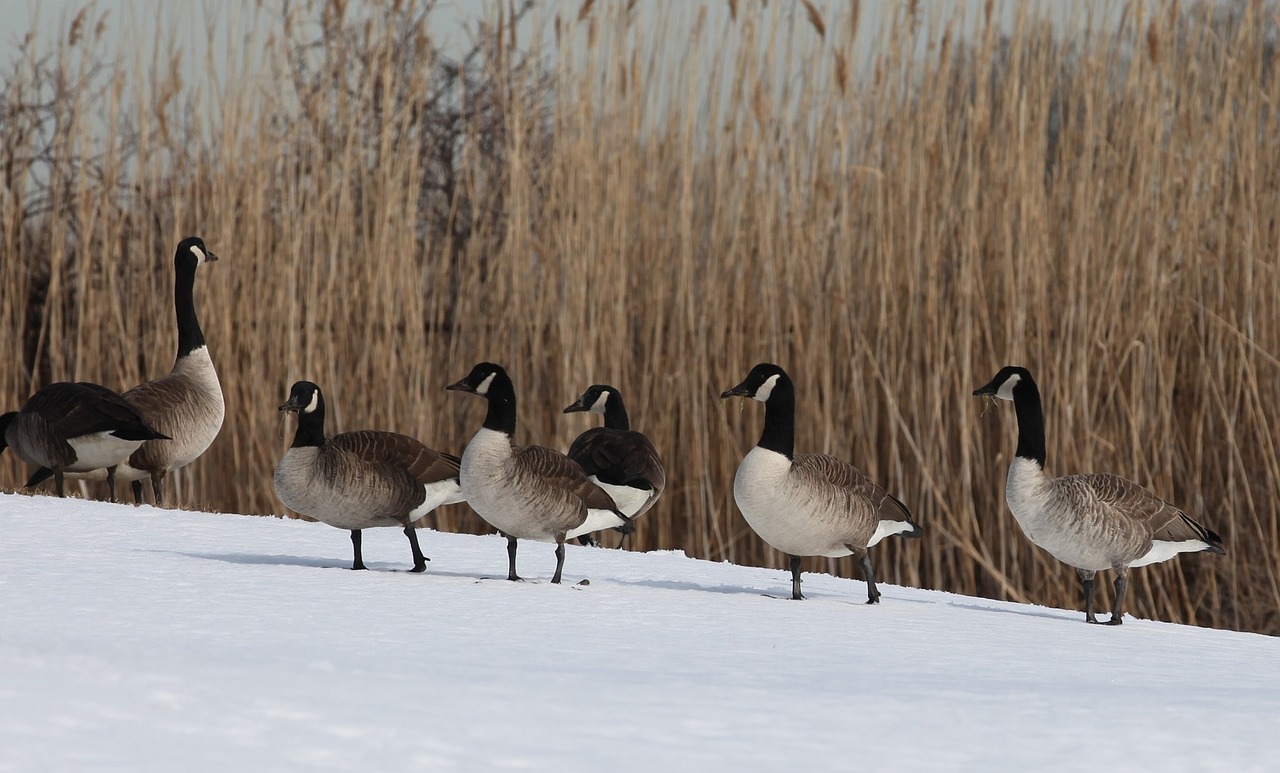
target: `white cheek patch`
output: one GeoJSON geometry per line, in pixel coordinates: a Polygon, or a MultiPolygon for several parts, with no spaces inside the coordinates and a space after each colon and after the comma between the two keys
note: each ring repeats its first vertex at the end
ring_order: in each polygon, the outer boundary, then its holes
{"type": "Polygon", "coordinates": [[[1004,400],[1013,401],[1013,389],[1021,381],[1021,376],[1015,373],[1008,378],[999,388],[997,392],[997,397],[1004,400]]]}
{"type": "Polygon", "coordinates": [[[319,400],[319,392],[314,390],[309,404],[302,410],[307,413],[312,413],[317,409],[319,400]]]}
{"type": "Polygon", "coordinates": [[[484,396],[486,395],[493,381],[496,376],[496,372],[491,373],[476,387],[475,392],[477,395],[484,396]]]}
{"type": "Polygon", "coordinates": [[[197,260],[199,265],[206,261],[206,256],[203,250],[201,250],[197,245],[191,245],[190,250],[197,260]]]}
{"type": "Polygon", "coordinates": [[[758,388],[752,398],[762,402],[767,402],[779,378],[779,374],[775,374],[771,376],[758,388]]]}
{"type": "Polygon", "coordinates": [[[605,413],[608,398],[610,393],[606,390],[601,392],[599,396],[590,408],[590,412],[601,414],[605,413]]]}

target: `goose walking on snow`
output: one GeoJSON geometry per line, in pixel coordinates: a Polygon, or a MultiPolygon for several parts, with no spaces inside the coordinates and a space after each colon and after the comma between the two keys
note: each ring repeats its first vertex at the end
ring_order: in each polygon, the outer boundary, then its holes
{"type": "Polygon", "coordinates": [[[554,449],[534,445],[521,447],[511,443],[516,427],[516,399],[513,384],[503,367],[488,362],[477,364],[466,377],[446,389],[467,392],[486,398],[488,406],[486,418],[465,449],[461,464],[461,484],[464,495],[474,511],[508,538],[509,580],[520,580],[516,572],[517,540],[522,539],[556,543],[556,568],[551,583],[560,583],[565,555],[564,540],[595,531],[622,526],[628,521],[605,490],[591,481],[579,465],[554,449]]]}
{"type": "Polygon", "coordinates": [[[583,411],[604,415],[604,426],[587,429],[573,441],[567,455],[581,466],[591,480],[610,494],[620,511],[631,520],[619,527],[625,544],[627,535],[634,531],[634,521],[652,507],[664,490],[666,481],[662,460],[653,444],[644,434],[630,429],[628,414],[619,391],[612,386],[597,384],[591,386],[573,403],[564,409],[564,413],[583,411]]]}
{"type": "Polygon", "coordinates": [[[40,468],[28,483],[28,488],[42,481],[46,473],[54,478],[58,497],[65,497],[64,474],[105,470],[111,501],[116,501],[116,467],[146,441],[166,442],[167,436],[157,431],[142,418],[137,408],[121,395],[105,387],[87,382],[58,382],[44,387],[29,398],[19,411],[0,415],[0,453],[8,446],[23,460],[40,468]]]}
{"type": "Polygon", "coordinates": [[[1043,411],[1039,390],[1028,369],[1007,365],[987,384],[972,394],[1014,402],[1019,432],[1016,454],[1008,471],[1005,500],[1026,537],[1062,562],[1076,568],[1082,582],[1087,623],[1097,623],[1092,600],[1096,572],[1109,569],[1115,571],[1113,607],[1108,625],[1121,625],[1128,569],[1167,560],[1179,553],[1205,551],[1225,555],[1220,537],[1185,513],[1139,485],[1113,474],[1099,473],[1050,477],[1043,471],[1046,458],[1043,411]]]}
{"type": "Polygon", "coordinates": [[[868,604],[878,603],[881,594],[876,586],[868,549],[887,536],[919,537],[922,533],[905,505],[848,463],[827,455],[794,453],[795,394],[792,382],[784,370],[775,364],[763,363],[755,366],[741,384],[721,394],[721,398],[746,397],[765,403],[765,423],[759,443],[743,458],[734,480],[734,498],[751,528],[768,544],[789,556],[793,599],[801,599],[801,556],[839,557],[856,554],[867,585],[868,604]]]}
{"type": "Polygon", "coordinates": [[[325,401],[320,388],[312,382],[300,381],[292,386],[289,398],[278,410],[298,414],[298,425],[292,445],[281,458],[274,472],[273,485],[278,496],[287,507],[334,527],[350,530],[354,554],[352,570],[366,569],[362,557],[362,530],[366,528],[400,526],[411,544],[414,572],[425,572],[425,561],[412,522],[440,505],[464,501],[458,479],[459,458],[430,449],[411,437],[381,430],[347,432],[326,438],[324,433],[325,401]]]}

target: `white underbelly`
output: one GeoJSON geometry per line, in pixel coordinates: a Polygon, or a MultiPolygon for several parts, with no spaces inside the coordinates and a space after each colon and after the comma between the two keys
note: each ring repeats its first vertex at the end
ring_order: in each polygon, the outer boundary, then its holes
{"type": "Polygon", "coordinates": [[[847,537],[847,527],[819,512],[820,504],[800,490],[788,479],[790,461],[783,455],[757,447],[747,454],[736,473],[734,487],[735,500],[747,523],[757,535],[772,547],[789,555],[838,557],[850,555],[852,551],[843,544],[847,537]]]}

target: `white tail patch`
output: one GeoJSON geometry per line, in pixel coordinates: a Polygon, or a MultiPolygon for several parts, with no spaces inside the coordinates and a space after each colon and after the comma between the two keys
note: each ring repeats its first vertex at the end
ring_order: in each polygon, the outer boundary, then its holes
{"type": "Polygon", "coordinates": [[[761,402],[767,402],[781,374],[774,374],[764,381],[764,382],[756,391],[752,398],[761,402]]]}
{"type": "Polygon", "coordinates": [[[110,432],[99,432],[73,438],[69,438],[68,442],[76,453],[76,462],[65,469],[70,472],[85,472],[117,465],[125,459],[141,445],[143,441],[127,440],[117,437],[110,432]]]}
{"type": "Polygon", "coordinates": [[[424,489],[426,497],[423,503],[409,513],[410,519],[414,520],[442,505],[465,502],[458,479],[447,479],[435,483],[425,484],[424,489]]]}
{"type": "Polygon", "coordinates": [[[619,511],[629,516],[635,515],[653,496],[653,489],[642,489],[630,486],[609,484],[601,482],[597,476],[593,475],[588,477],[612,497],[619,511]]]}
{"type": "Polygon", "coordinates": [[[1128,566],[1133,567],[1139,567],[1168,560],[1180,553],[1187,552],[1196,552],[1208,549],[1210,545],[1200,540],[1190,540],[1175,542],[1155,540],[1150,551],[1128,566]]]}
{"type": "Polygon", "coordinates": [[[621,526],[624,522],[617,514],[609,510],[588,509],[587,517],[583,524],[566,533],[566,539],[571,539],[581,535],[621,526]]]}
{"type": "Polygon", "coordinates": [[[914,530],[914,526],[909,522],[888,520],[881,520],[878,524],[877,529],[868,542],[867,548],[873,546],[886,537],[902,533],[910,532],[914,530]]]}

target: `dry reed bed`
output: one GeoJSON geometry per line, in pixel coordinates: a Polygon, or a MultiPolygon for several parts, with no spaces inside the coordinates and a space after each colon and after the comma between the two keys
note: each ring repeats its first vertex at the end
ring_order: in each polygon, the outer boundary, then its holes
{"type": "MultiPolygon", "coordinates": [[[[474,56],[452,82],[427,33],[422,3],[397,3],[361,19],[338,3],[305,4],[262,45],[262,63],[216,71],[217,94],[184,84],[170,50],[141,41],[153,58],[129,62],[87,16],[43,64],[28,50],[4,84],[0,234],[0,358],[0,404],[11,407],[46,380],[83,378],[122,388],[167,370],[172,356],[170,255],[178,237],[199,232],[224,259],[201,273],[196,296],[227,395],[228,421],[213,449],[180,478],[190,505],[241,513],[281,513],[269,476],[286,435],[274,409],[298,377],[321,383],[333,409],[332,429],[396,428],[458,452],[480,420],[481,405],[441,391],[480,358],[507,364],[521,398],[519,439],[564,447],[588,420],[559,413],[589,382],[610,381],[624,389],[635,423],[654,438],[671,468],[668,493],[641,526],[635,546],[776,567],[781,558],[752,535],[732,505],[731,476],[761,424],[760,410],[717,401],[759,359],[788,367],[799,390],[798,446],[851,459],[915,508],[927,539],[878,548],[877,569],[888,581],[1076,608],[1076,575],[1027,543],[1002,505],[1003,476],[1015,442],[1012,409],[988,412],[969,394],[1006,362],[1031,366],[1045,391],[1050,471],[1113,470],[1150,486],[1220,531],[1231,551],[1224,560],[1195,555],[1138,572],[1131,592],[1136,615],[1279,633],[1280,465],[1272,407],[1279,401],[1280,134],[1271,108],[1280,101],[1272,54],[1278,19],[1270,6],[1251,2],[1229,19],[1192,4],[1128,7],[1119,29],[1052,27],[1021,4],[988,7],[969,28],[906,4],[860,31],[855,9],[739,1],[723,24],[702,16],[687,26],[620,2],[586,3],[578,14],[552,20],[549,40],[504,17],[489,20],[474,56]],[[858,69],[855,35],[871,36],[872,62],[858,69]]],[[[434,516],[440,529],[482,529],[465,507],[434,516]]],[[[0,479],[13,487],[24,472],[5,454],[0,479]]],[[[813,561],[809,568],[848,574],[850,562],[813,561]]]]}

